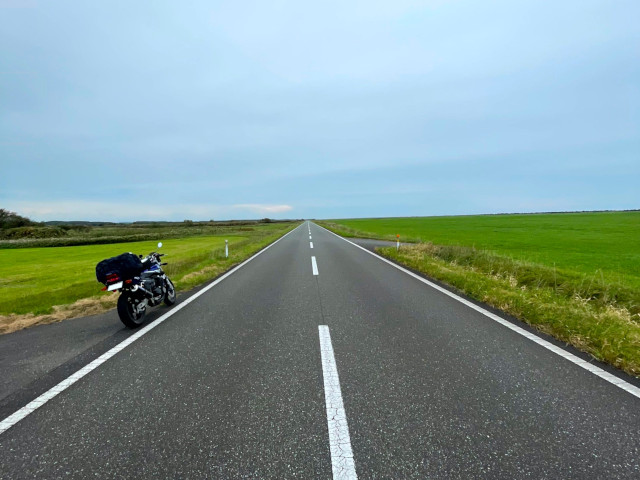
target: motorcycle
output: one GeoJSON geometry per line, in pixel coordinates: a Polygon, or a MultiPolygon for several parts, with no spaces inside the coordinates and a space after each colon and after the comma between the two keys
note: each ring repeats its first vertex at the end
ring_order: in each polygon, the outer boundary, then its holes
{"type": "MultiPolygon", "coordinates": [[[[120,320],[128,327],[134,329],[142,325],[147,311],[147,307],[159,305],[162,301],[169,307],[176,302],[175,286],[161,268],[168,263],[162,263],[160,259],[164,254],[153,252],[144,257],[128,253],[99,262],[96,268],[96,275],[99,281],[105,285],[102,291],[119,291],[120,295],[117,303],[117,309],[120,320]]],[[[163,247],[161,241],[157,248],[163,247]]]]}

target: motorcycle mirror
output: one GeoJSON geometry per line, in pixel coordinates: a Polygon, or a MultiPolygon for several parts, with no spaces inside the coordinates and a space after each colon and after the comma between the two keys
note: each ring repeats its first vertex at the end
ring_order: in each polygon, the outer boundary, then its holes
{"type": "Polygon", "coordinates": [[[161,248],[163,244],[161,243],[163,242],[159,242],[158,244],[158,248],[161,248]]]}

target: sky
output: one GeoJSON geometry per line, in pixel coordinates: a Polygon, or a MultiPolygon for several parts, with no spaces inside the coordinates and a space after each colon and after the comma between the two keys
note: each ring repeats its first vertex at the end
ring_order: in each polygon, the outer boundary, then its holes
{"type": "Polygon", "coordinates": [[[128,1],[0,0],[0,206],[37,220],[95,220],[99,221],[244,219],[253,218],[339,218],[622,209],[640,209],[640,0],[378,1],[128,1]]]}

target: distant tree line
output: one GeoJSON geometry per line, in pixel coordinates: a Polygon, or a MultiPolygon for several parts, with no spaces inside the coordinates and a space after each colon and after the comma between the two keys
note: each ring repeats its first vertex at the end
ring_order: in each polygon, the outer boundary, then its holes
{"type": "Polygon", "coordinates": [[[5,229],[36,225],[36,224],[29,219],[25,217],[21,216],[14,212],[4,209],[0,208],[0,229],[5,229]]]}

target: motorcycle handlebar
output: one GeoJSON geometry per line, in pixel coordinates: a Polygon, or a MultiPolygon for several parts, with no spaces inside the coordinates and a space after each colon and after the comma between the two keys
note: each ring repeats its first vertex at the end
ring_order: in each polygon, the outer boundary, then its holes
{"type": "MultiPolygon", "coordinates": [[[[143,261],[147,261],[145,260],[154,258],[157,260],[159,260],[159,258],[166,255],[167,254],[161,254],[156,252],[152,252],[145,257],[144,257],[143,261]]],[[[140,256],[141,258],[143,257],[141,256],[140,256]]]]}

